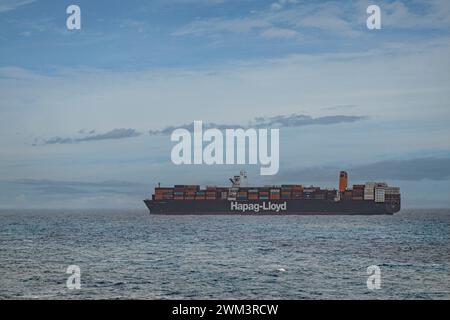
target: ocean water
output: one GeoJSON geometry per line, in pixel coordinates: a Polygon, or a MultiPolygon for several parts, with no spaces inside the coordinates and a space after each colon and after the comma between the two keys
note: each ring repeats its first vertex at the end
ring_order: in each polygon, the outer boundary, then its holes
{"type": "Polygon", "coordinates": [[[450,299],[449,273],[450,255],[450,210],[405,210],[393,216],[152,216],[145,210],[81,210],[21,211],[1,210],[0,215],[0,299],[242,299],[450,299]],[[81,271],[81,289],[69,290],[66,286],[68,265],[78,265],[81,271]],[[377,265],[381,272],[381,288],[373,291],[367,288],[367,266],[377,265]]]}

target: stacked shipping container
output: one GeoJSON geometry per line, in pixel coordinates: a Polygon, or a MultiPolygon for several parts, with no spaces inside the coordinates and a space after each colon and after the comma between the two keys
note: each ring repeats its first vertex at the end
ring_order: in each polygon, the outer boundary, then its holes
{"type": "Polygon", "coordinates": [[[365,184],[364,191],[364,200],[374,200],[374,195],[375,183],[373,182],[368,182],[365,184]]]}
{"type": "Polygon", "coordinates": [[[258,189],[249,189],[248,192],[248,199],[251,200],[258,200],[259,198],[259,194],[258,189]]]}
{"type": "MultiPolygon", "coordinates": [[[[337,189],[321,189],[313,186],[307,187],[300,185],[282,185],[282,186],[243,188],[245,187],[236,188],[236,200],[278,200],[301,199],[309,199],[334,201],[337,195],[337,189]]],[[[204,190],[197,185],[176,185],[172,188],[168,187],[161,187],[155,188],[155,193],[152,199],[159,200],[215,200],[219,199],[226,200],[230,194],[230,188],[213,186],[207,186],[204,190]]],[[[389,187],[384,183],[368,182],[364,185],[353,185],[353,189],[347,189],[340,194],[342,200],[346,200],[362,201],[362,200],[379,202],[392,201],[400,198],[400,189],[397,187],[389,187]]]]}
{"type": "Polygon", "coordinates": [[[364,191],[365,185],[353,185],[352,194],[352,200],[364,200],[364,191]]]}

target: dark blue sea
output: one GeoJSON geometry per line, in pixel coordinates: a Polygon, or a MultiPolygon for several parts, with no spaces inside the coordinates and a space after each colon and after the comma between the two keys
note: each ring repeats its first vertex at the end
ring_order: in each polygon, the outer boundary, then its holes
{"type": "Polygon", "coordinates": [[[146,210],[115,211],[109,210],[35,210],[27,211],[1,210],[0,215],[0,299],[273,299],[450,299],[449,273],[450,255],[450,210],[404,210],[393,216],[150,216],[146,210]],[[367,266],[375,265],[380,268],[380,289],[369,290],[367,286],[367,266]],[[68,265],[79,265],[81,289],[67,289],[68,265]]]}

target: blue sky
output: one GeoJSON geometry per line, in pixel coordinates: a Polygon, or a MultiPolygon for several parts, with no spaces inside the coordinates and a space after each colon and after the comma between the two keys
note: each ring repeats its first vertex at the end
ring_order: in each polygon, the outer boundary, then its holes
{"type": "Polygon", "coordinates": [[[446,0],[418,1],[375,1],[381,8],[382,30],[367,30],[366,23],[368,1],[297,1],[293,0],[251,1],[200,0],[144,1],[82,1],[0,0],[0,207],[141,207],[140,199],[149,194],[155,183],[226,183],[226,177],[241,169],[235,166],[210,167],[174,166],[170,160],[171,141],[167,135],[149,135],[148,131],[183,125],[196,120],[220,124],[244,125],[256,117],[282,116],[291,120],[293,114],[310,117],[310,124],[281,128],[281,165],[278,177],[258,176],[259,167],[247,167],[254,183],[282,183],[289,179],[332,187],[336,185],[337,174],[326,179],[334,170],[348,169],[353,183],[373,179],[373,171],[382,179],[402,187],[406,206],[450,206],[450,2],[446,0]],[[76,31],[65,30],[66,8],[70,3],[81,6],[82,28],[76,31]],[[360,120],[326,123],[322,119],[343,116],[360,120]],[[407,168],[410,174],[396,174],[407,168]]]}

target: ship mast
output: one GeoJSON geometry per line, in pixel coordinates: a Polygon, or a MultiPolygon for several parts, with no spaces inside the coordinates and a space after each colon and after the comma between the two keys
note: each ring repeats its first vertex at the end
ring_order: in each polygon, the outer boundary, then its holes
{"type": "Polygon", "coordinates": [[[241,180],[242,178],[245,182],[245,186],[248,187],[248,181],[247,172],[243,170],[241,170],[240,172],[241,180]]]}
{"type": "Polygon", "coordinates": [[[241,170],[239,175],[235,175],[234,177],[229,179],[232,184],[232,187],[229,188],[228,196],[228,200],[236,200],[236,197],[240,187],[241,187],[241,184],[242,180],[247,180],[247,174],[245,171],[241,170]]]}

